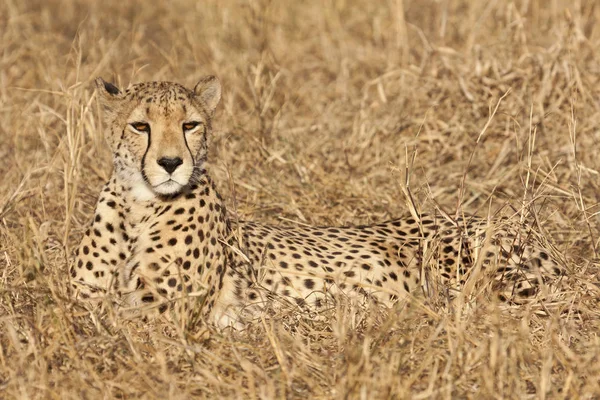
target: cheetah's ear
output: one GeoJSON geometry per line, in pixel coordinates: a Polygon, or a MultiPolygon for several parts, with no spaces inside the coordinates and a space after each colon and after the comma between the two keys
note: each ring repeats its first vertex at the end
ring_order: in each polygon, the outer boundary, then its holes
{"type": "Polygon", "coordinates": [[[194,92],[197,98],[201,100],[206,107],[207,112],[212,115],[221,98],[221,86],[220,82],[217,77],[211,75],[203,78],[197,83],[194,89],[194,92]]]}
{"type": "Polygon", "coordinates": [[[110,83],[105,81],[99,77],[95,81],[100,102],[107,108],[111,108],[111,104],[113,104],[115,100],[119,100],[122,99],[122,94],[120,90],[114,85],[110,83]]]}

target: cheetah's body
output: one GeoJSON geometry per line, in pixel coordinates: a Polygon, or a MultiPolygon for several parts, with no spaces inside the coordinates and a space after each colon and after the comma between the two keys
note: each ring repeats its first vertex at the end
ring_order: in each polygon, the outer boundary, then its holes
{"type": "Polygon", "coordinates": [[[210,132],[210,120],[220,96],[220,87],[213,77],[200,82],[193,92],[178,85],[164,82],[135,85],[124,93],[99,79],[98,92],[107,114],[108,135],[115,154],[115,171],[99,197],[93,222],[77,252],[77,260],[71,271],[73,287],[82,298],[103,298],[109,293],[122,307],[137,309],[149,306],[162,312],[171,304],[181,304],[180,310],[201,309],[222,326],[237,321],[243,310],[260,310],[265,301],[278,297],[289,298],[302,307],[319,307],[332,296],[347,295],[374,299],[388,306],[408,296],[442,290],[450,299],[462,287],[475,267],[493,274],[492,287],[507,301],[535,296],[548,279],[562,274],[562,269],[532,239],[526,227],[517,228],[475,217],[452,218],[438,215],[411,216],[371,226],[314,228],[269,226],[250,222],[231,223],[227,218],[224,205],[206,169],[206,137],[210,132]]]}

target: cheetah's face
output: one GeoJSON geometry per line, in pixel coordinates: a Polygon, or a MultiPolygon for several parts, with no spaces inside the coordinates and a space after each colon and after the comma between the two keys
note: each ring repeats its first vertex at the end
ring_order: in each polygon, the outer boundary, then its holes
{"type": "Polygon", "coordinates": [[[207,138],[210,128],[211,117],[220,99],[221,90],[219,81],[214,77],[208,77],[201,80],[192,91],[174,83],[164,82],[153,82],[135,85],[123,93],[113,85],[99,78],[96,82],[101,102],[105,107],[110,141],[114,151],[115,167],[122,178],[131,184],[131,189],[141,197],[146,199],[156,195],[175,195],[194,182],[194,173],[206,157],[207,138]]]}

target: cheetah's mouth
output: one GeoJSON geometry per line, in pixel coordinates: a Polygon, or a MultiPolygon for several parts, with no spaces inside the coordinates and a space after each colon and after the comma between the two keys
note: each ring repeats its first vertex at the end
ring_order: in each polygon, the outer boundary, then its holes
{"type": "Polygon", "coordinates": [[[169,179],[161,183],[153,186],[153,190],[157,193],[163,195],[172,195],[180,192],[185,185],[182,184],[172,179],[169,179]]]}

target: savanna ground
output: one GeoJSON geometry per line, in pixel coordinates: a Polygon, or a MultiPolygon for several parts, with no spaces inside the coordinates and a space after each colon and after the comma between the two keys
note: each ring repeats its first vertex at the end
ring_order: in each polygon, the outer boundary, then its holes
{"type": "Polygon", "coordinates": [[[599,296],[597,264],[600,124],[599,82],[600,8],[594,0],[484,0],[294,1],[174,1],[170,4],[108,0],[101,2],[3,0],[0,4],[0,238],[0,398],[8,398],[480,398],[600,398],[600,325],[594,300],[599,296]],[[191,87],[204,74],[218,74],[225,89],[211,146],[212,171],[232,213],[248,220],[317,225],[370,223],[406,213],[409,192],[418,208],[469,212],[484,216],[504,208],[516,220],[526,217],[571,272],[561,316],[536,314],[526,305],[501,312],[492,302],[480,301],[462,309],[445,310],[428,301],[385,312],[342,305],[317,316],[288,312],[251,324],[245,332],[223,333],[199,327],[127,322],[89,311],[69,299],[67,265],[92,212],[98,190],[111,173],[111,154],[105,145],[92,80],[99,75],[124,87],[134,81],[173,80],[191,87]]]}

